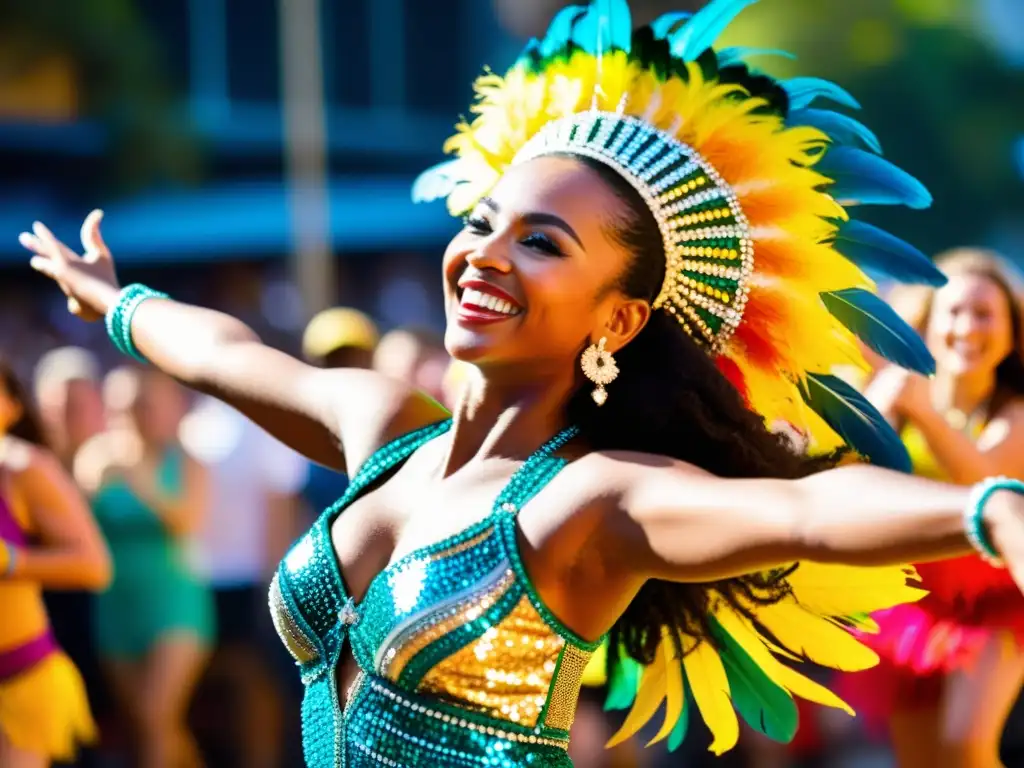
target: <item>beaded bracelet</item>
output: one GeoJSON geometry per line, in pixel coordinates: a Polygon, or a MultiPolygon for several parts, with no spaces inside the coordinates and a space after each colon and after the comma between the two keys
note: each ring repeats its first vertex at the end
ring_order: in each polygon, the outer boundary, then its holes
{"type": "Polygon", "coordinates": [[[969,500],[964,512],[964,523],[966,536],[983,560],[996,567],[1003,567],[1003,560],[990,539],[983,517],[985,506],[992,494],[1001,490],[1008,490],[1024,495],[1024,482],[1001,476],[990,478],[978,483],[972,488],[969,500]]]}
{"type": "Polygon", "coordinates": [[[133,342],[131,326],[134,315],[143,302],[152,298],[168,298],[167,294],[155,291],[141,284],[132,284],[122,289],[115,304],[107,312],[105,318],[105,325],[108,336],[116,348],[122,353],[144,363],[146,359],[142,356],[133,342]]]}

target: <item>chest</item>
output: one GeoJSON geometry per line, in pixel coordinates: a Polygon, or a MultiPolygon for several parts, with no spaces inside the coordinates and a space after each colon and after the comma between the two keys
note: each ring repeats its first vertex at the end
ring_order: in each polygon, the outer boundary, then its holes
{"type": "Polygon", "coordinates": [[[330,523],[331,544],[349,594],[360,600],[375,576],[393,563],[417,551],[454,537],[480,523],[492,514],[497,500],[507,486],[514,468],[500,464],[476,469],[442,479],[433,476],[429,461],[415,458],[362,494],[330,523]]]}

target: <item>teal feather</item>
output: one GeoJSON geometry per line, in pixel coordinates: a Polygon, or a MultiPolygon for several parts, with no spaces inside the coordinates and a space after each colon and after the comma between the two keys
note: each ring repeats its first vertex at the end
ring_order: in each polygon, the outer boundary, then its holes
{"type": "Polygon", "coordinates": [[[690,18],[684,26],[672,33],[669,37],[672,55],[685,62],[694,61],[715,44],[716,40],[740,12],[758,0],[712,0],[690,18]]]}
{"type": "Polygon", "coordinates": [[[516,64],[535,64],[540,57],[541,45],[540,41],[535,38],[531,38],[521,52],[516,61],[516,64]]]}
{"type": "Polygon", "coordinates": [[[572,43],[592,55],[598,56],[607,51],[616,50],[630,51],[632,36],[632,23],[628,3],[624,0],[594,0],[584,16],[578,19],[572,29],[572,43]]]}
{"type": "Polygon", "coordinates": [[[635,699],[643,670],[643,666],[620,649],[617,658],[612,659],[612,649],[609,649],[608,691],[604,707],[605,711],[629,709],[635,699]]]}
{"type": "Polygon", "coordinates": [[[748,64],[747,59],[758,56],[776,56],[786,58],[791,60],[796,59],[796,55],[784,50],[737,46],[724,49],[718,52],[718,67],[723,68],[740,64],[748,64]]]}
{"type": "Polygon", "coordinates": [[[422,172],[413,183],[411,194],[413,202],[428,202],[442,198],[446,198],[463,179],[459,172],[460,160],[454,159],[441,162],[422,172]]]}
{"type": "Polygon", "coordinates": [[[947,278],[923,252],[891,234],[872,225],[852,219],[839,223],[833,247],[847,259],[869,274],[889,278],[901,283],[921,284],[939,287],[946,283],[947,278]]]}
{"type": "Polygon", "coordinates": [[[564,8],[556,14],[548,28],[540,47],[541,56],[545,58],[551,57],[565,49],[572,40],[574,26],[579,18],[588,11],[585,6],[570,6],[564,8]]]}
{"type": "Polygon", "coordinates": [[[836,144],[862,144],[876,153],[881,154],[882,150],[881,145],[876,135],[867,127],[855,119],[843,114],[829,110],[806,108],[790,112],[788,122],[790,126],[807,125],[817,128],[829,135],[836,144]]]}
{"type": "Polygon", "coordinates": [[[667,740],[667,747],[668,751],[673,752],[679,748],[684,741],[688,731],[690,717],[690,713],[696,705],[686,683],[685,674],[680,664],[679,674],[683,676],[683,686],[685,699],[683,710],[673,729],[670,733],[667,740]]]}
{"type": "Polygon", "coordinates": [[[852,204],[881,204],[885,205],[902,204],[914,209],[928,208],[932,201],[931,195],[921,182],[885,159],[866,151],[850,147],[831,147],[815,166],[815,170],[834,181],[828,190],[832,197],[842,202],[852,204]]]}
{"type": "Polygon", "coordinates": [[[812,77],[797,77],[780,82],[789,97],[791,110],[798,110],[810,106],[817,98],[825,98],[851,109],[860,109],[860,105],[852,95],[840,86],[824,79],[812,77]]]}
{"type": "Polygon", "coordinates": [[[870,291],[859,288],[851,288],[837,291],[820,293],[820,297],[829,312],[871,349],[893,363],[925,375],[932,375],[935,371],[935,361],[917,332],[900,317],[886,302],[870,291]]]}
{"type": "Polygon", "coordinates": [[[907,473],[911,471],[910,459],[900,437],[880,413],[853,387],[841,379],[832,375],[808,373],[801,388],[805,402],[852,448],[874,464],[907,473]]]}
{"type": "Polygon", "coordinates": [[[733,703],[740,716],[754,729],[778,742],[787,743],[795,736],[799,720],[796,704],[786,690],[774,683],[733,638],[712,619],[716,640],[725,670],[733,703]]]}
{"type": "Polygon", "coordinates": [[[661,16],[649,25],[653,35],[654,39],[659,40],[666,39],[680,23],[692,17],[692,14],[688,12],[669,12],[661,16]]]}

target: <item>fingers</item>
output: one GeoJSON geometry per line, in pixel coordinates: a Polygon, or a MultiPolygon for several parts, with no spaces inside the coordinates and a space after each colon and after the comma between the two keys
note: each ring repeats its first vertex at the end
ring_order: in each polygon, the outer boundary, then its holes
{"type": "Polygon", "coordinates": [[[95,209],[86,217],[82,224],[80,234],[82,246],[85,253],[90,255],[94,254],[101,255],[107,255],[109,252],[100,232],[100,226],[104,215],[103,211],[99,209],[95,209]]]}
{"type": "Polygon", "coordinates": [[[29,264],[31,268],[52,279],[57,279],[56,268],[51,260],[43,256],[35,256],[30,259],[29,264]]]}

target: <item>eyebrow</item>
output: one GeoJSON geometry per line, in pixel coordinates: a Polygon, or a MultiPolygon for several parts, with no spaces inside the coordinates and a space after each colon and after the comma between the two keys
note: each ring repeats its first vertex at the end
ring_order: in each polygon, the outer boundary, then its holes
{"type": "MultiPolygon", "coordinates": [[[[526,213],[521,217],[522,221],[528,224],[543,226],[552,226],[561,230],[574,240],[581,249],[585,249],[579,236],[569,224],[559,217],[552,214],[537,212],[526,213]]],[[[480,203],[491,209],[492,212],[499,213],[500,209],[497,203],[491,197],[485,197],[480,199],[480,203]]]]}

